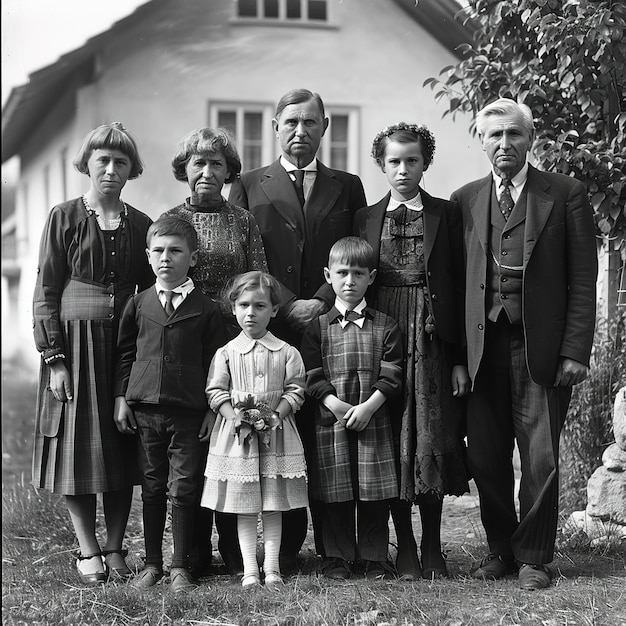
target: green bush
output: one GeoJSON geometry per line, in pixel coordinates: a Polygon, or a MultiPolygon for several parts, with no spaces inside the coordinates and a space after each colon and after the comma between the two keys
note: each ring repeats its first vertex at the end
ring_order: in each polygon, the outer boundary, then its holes
{"type": "Polygon", "coordinates": [[[574,387],[566,423],[562,432],[560,452],[561,482],[561,497],[560,508],[564,514],[585,508],[587,503],[586,490],[587,481],[591,475],[601,464],[601,459],[604,449],[614,441],[612,414],[616,392],[626,384],[626,313],[622,312],[615,320],[601,320],[597,322],[589,376],[583,383],[574,387]]]}

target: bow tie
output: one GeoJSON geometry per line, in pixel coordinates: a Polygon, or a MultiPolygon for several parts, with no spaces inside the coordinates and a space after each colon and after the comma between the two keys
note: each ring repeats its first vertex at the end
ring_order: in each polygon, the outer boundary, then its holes
{"type": "Polygon", "coordinates": [[[345,315],[343,317],[344,320],[348,322],[353,322],[360,319],[364,318],[366,316],[362,313],[359,313],[353,310],[348,310],[350,311],[346,311],[345,315]]]}

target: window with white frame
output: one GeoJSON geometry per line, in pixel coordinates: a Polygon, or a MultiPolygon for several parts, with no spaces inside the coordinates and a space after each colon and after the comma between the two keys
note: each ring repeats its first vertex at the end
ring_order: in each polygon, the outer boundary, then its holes
{"type": "Polygon", "coordinates": [[[274,159],[275,151],[271,120],[273,116],[274,104],[260,104],[212,103],[209,108],[209,124],[214,127],[218,126],[227,128],[234,137],[242,164],[243,171],[254,169],[270,162],[274,159]]]}
{"type": "Polygon", "coordinates": [[[295,21],[315,23],[325,23],[329,21],[327,0],[237,0],[237,18],[273,21],[295,21]]]}
{"type": "MultiPolygon", "coordinates": [[[[223,102],[214,102],[209,105],[209,125],[213,127],[219,126],[227,128],[234,137],[242,163],[242,171],[247,171],[268,164],[277,158],[280,153],[280,147],[273,132],[272,124],[275,108],[273,103],[248,104],[223,102]]],[[[328,167],[358,173],[360,144],[358,132],[359,124],[358,109],[352,107],[326,106],[326,114],[330,121],[329,128],[322,139],[318,155],[319,159],[328,167]]]]}

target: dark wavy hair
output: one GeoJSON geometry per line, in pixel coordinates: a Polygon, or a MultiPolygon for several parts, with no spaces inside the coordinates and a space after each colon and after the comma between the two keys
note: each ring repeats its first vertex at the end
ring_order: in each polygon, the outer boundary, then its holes
{"type": "Polygon", "coordinates": [[[121,122],[113,122],[99,126],[88,133],[84,140],[82,145],[73,162],[75,169],[82,174],[89,175],[88,161],[94,151],[100,149],[107,149],[118,150],[128,156],[131,162],[130,179],[138,178],[143,172],[144,166],[140,157],[136,141],[125,128],[121,122]]]}
{"type": "Polygon", "coordinates": [[[225,182],[230,183],[236,180],[242,168],[240,159],[234,140],[226,128],[202,128],[194,131],[180,141],[172,161],[172,167],[175,179],[182,182],[187,182],[186,166],[193,154],[205,155],[221,151],[225,157],[229,173],[225,182]]]}
{"type": "Polygon", "coordinates": [[[424,172],[432,162],[435,150],[435,137],[425,125],[408,124],[404,122],[399,122],[384,129],[377,134],[373,141],[371,154],[376,163],[381,167],[384,165],[384,157],[386,145],[391,141],[396,141],[400,143],[410,143],[417,142],[420,146],[424,162],[424,172]]]}

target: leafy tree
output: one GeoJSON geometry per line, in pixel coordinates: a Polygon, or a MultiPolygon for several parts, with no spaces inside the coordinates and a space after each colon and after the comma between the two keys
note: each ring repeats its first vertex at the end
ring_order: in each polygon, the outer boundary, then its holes
{"type": "Polygon", "coordinates": [[[457,64],[442,69],[440,79],[431,78],[424,82],[436,91],[436,100],[448,97],[448,107],[443,115],[464,112],[476,113],[483,106],[497,97],[510,97],[531,107],[535,118],[537,131],[533,154],[540,168],[573,176],[585,183],[595,212],[597,229],[612,249],[626,253],[626,99],[626,3],[622,0],[467,0],[457,17],[475,28],[474,44],[461,46],[465,57],[457,64]]]}

